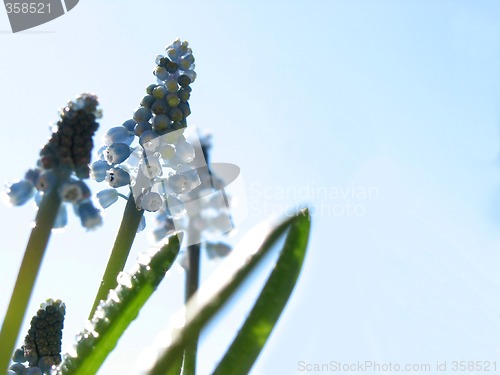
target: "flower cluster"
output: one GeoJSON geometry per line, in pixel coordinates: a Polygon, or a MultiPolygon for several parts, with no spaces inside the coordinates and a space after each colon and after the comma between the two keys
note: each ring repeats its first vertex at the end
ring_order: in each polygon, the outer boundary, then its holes
{"type": "Polygon", "coordinates": [[[62,334],[65,312],[65,305],[59,300],[55,301],[51,299],[42,304],[36,315],[32,318],[30,328],[25,338],[24,345],[15,351],[13,358],[14,363],[10,368],[11,374],[22,375],[28,374],[33,375],[50,374],[52,367],[58,365],[61,361],[61,344],[62,334]]]}
{"type": "MultiPolygon", "coordinates": [[[[74,204],[75,211],[80,218],[83,226],[87,228],[93,228],[100,224],[102,220],[99,212],[92,203],[90,190],[83,180],[89,177],[89,166],[93,144],[92,138],[99,125],[95,120],[101,117],[96,96],[91,94],[83,94],[69,103],[60,112],[60,119],[54,127],[54,131],[50,139],[40,152],[40,157],[35,168],[28,170],[23,179],[9,185],[5,194],[7,202],[16,206],[23,205],[35,195],[35,202],[39,204],[44,193],[57,189],[62,201],[74,204]]],[[[62,204],[54,228],[64,227],[67,223],[67,214],[66,207],[62,204]]]]}
{"type": "Polygon", "coordinates": [[[151,242],[156,243],[176,231],[182,230],[188,233],[187,245],[204,242],[207,253],[210,258],[225,257],[230,251],[232,247],[220,239],[221,235],[233,229],[233,225],[229,211],[229,205],[228,198],[224,190],[225,182],[211,170],[209,162],[209,151],[211,147],[211,134],[205,134],[199,138],[201,152],[207,165],[196,169],[199,180],[199,184],[191,190],[180,196],[181,201],[177,204],[172,204],[160,210],[156,217],[156,228],[151,232],[150,237],[151,242]]]}
{"type": "Polygon", "coordinates": [[[223,182],[211,173],[207,164],[207,153],[210,146],[210,136],[201,137],[192,129],[187,127],[186,117],[190,115],[189,101],[191,89],[190,85],[195,79],[194,58],[187,42],[177,40],[166,48],[166,55],[156,56],[156,67],[153,72],[157,79],[157,83],[149,85],[139,107],[134,113],[132,119],[125,121],[122,125],[109,129],[103,136],[103,146],[98,152],[99,159],[91,165],[91,176],[98,182],[106,181],[110,187],[98,193],[97,198],[102,208],[106,208],[116,202],[119,197],[127,198],[116,189],[128,186],[138,209],[158,213],[157,219],[158,227],[153,231],[152,238],[157,242],[175,230],[182,230],[196,234],[190,236],[192,243],[197,243],[198,234],[223,233],[232,228],[224,203],[212,193],[223,188],[223,182]]]}
{"type": "Polygon", "coordinates": [[[166,48],[166,56],[160,55],[156,57],[156,67],[153,73],[157,79],[157,83],[149,85],[139,107],[134,113],[132,119],[126,121],[120,126],[109,129],[103,136],[104,145],[99,151],[99,160],[91,164],[91,176],[98,182],[105,181],[112,187],[99,193],[97,197],[102,207],[106,208],[115,202],[121,194],[113,190],[127,185],[131,187],[138,209],[149,211],[157,211],[164,206],[167,195],[174,199],[178,199],[178,195],[190,190],[199,183],[194,163],[187,168],[185,167],[195,159],[195,148],[189,143],[184,135],[184,130],[187,126],[186,117],[190,115],[189,100],[191,89],[190,84],[197,78],[194,69],[194,58],[187,42],[176,41],[166,48]]]}
{"type": "Polygon", "coordinates": [[[68,174],[74,171],[78,178],[89,178],[89,170],[88,166],[93,145],[92,137],[99,126],[95,120],[102,116],[98,108],[98,103],[96,95],[83,94],[74,101],[70,102],[60,112],[61,119],[57,122],[57,128],[48,142],[42,149],[40,153],[41,158],[40,163],[44,169],[52,169],[58,167],[61,171],[66,170],[68,174]]]}

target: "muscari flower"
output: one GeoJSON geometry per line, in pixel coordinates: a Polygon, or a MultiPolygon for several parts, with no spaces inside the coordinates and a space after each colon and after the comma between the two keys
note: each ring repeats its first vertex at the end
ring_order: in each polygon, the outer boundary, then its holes
{"type": "MultiPolygon", "coordinates": [[[[90,166],[90,175],[98,182],[106,181],[114,189],[135,185],[139,187],[139,191],[132,191],[136,199],[137,208],[155,212],[164,206],[167,195],[175,197],[195,187],[194,178],[178,187],[179,181],[183,179],[177,171],[195,158],[195,148],[187,142],[182,131],[187,127],[186,117],[190,115],[189,102],[191,89],[190,84],[197,78],[194,69],[194,58],[187,42],[176,40],[166,48],[166,54],[157,56],[155,60],[157,67],[152,71],[158,82],[148,86],[138,109],[134,111],[132,118],[126,121],[120,126],[109,129],[102,138],[103,146],[98,153],[99,159],[90,166]]],[[[103,208],[108,207],[119,199],[120,194],[107,191],[96,196],[103,208]]]]}
{"type": "Polygon", "coordinates": [[[117,201],[120,195],[116,189],[104,189],[96,194],[96,197],[101,207],[105,209],[106,208],[110,206],[117,201]]]}
{"type": "MultiPolygon", "coordinates": [[[[85,202],[87,208],[90,190],[83,180],[89,177],[90,173],[89,165],[91,158],[91,151],[93,147],[93,136],[98,127],[97,119],[101,117],[101,112],[98,108],[97,96],[90,94],[84,94],[69,102],[60,112],[60,119],[54,127],[54,131],[46,145],[40,150],[40,157],[35,168],[28,170],[23,179],[8,185],[4,195],[5,200],[11,205],[18,206],[25,204],[34,196],[39,203],[43,194],[57,188],[62,201],[75,206],[76,212],[80,211],[79,206],[85,202]]],[[[58,214],[54,228],[65,227],[67,220],[67,210],[63,205],[58,214]]],[[[89,229],[95,228],[101,221],[95,219],[90,221],[85,217],[81,217],[83,226],[89,229]]]]}
{"type": "Polygon", "coordinates": [[[129,185],[131,181],[130,178],[130,174],[126,171],[123,169],[119,167],[113,167],[115,168],[111,168],[106,171],[106,176],[105,180],[108,182],[111,187],[115,188],[124,186],[129,185]]]}
{"type": "MultiPolygon", "coordinates": [[[[91,165],[91,176],[98,182],[106,181],[112,189],[106,189],[96,195],[103,208],[109,207],[123,195],[113,190],[128,186],[134,196],[137,209],[153,212],[158,212],[157,227],[151,236],[157,242],[176,229],[185,229],[190,226],[197,230],[224,231],[222,220],[210,218],[207,214],[205,194],[217,187],[213,182],[221,182],[207,171],[205,151],[210,148],[210,135],[204,136],[193,141],[185,132],[187,124],[186,119],[191,113],[188,101],[191,93],[191,83],[197,78],[194,69],[194,58],[187,42],[177,40],[166,48],[166,54],[157,56],[155,61],[157,65],[153,72],[158,81],[148,86],[138,109],[134,112],[132,117],[121,125],[108,130],[102,138],[103,146],[98,153],[100,159],[91,165]],[[185,203],[193,207],[192,200],[201,200],[199,213],[186,215],[185,203]]],[[[228,217],[221,213],[220,217],[228,217]]]]}
{"type": "Polygon", "coordinates": [[[78,216],[80,217],[82,225],[86,228],[94,228],[102,224],[102,218],[99,210],[95,207],[90,199],[81,202],[78,206],[78,216]]]}
{"type": "Polygon", "coordinates": [[[9,198],[9,202],[13,205],[19,206],[24,204],[33,197],[35,192],[35,188],[32,182],[27,180],[19,180],[19,181],[12,183],[7,189],[6,193],[9,198]]]}

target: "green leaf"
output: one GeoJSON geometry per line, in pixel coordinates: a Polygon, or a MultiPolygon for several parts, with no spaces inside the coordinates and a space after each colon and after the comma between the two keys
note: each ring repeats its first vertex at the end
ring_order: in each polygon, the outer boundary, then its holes
{"type": "Polygon", "coordinates": [[[72,353],[68,353],[58,368],[58,374],[87,375],[95,374],[107,356],[114,348],[127,327],[137,316],[142,307],[155,290],[173,263],[179,251],[181,234],[174,234],[168,238],[168,242],[158,250],[154,249],[150,253],[139,256],[133,276],[122,272],[118,278],[118,287],[110,291],[107,299],[99,304],[89,324],[77,337],[77,342],[72,353]]]}
{"type": "Polygon", "coordinates": [[[293,290],[301,270],[308,242],[310,225],[309,217],[300,216],[292,222],[285,243],[275,267],[267,281],[248,317],[231,345],[214,372],[214,375],[224,375],[248,373],[264,346],[279,318],[293,290]]]}
{"type": "MultiPolygon", "coordinates": [[[[309,210],[303,209],[274,227],[267,223],[261,224],[246,235],[243,240],[209,280],[203,284],[199,291],[186,306],[186,314],[182,310],[172,322],[167,334],[162,340],[165,344],[148,373],[150,375],[162,375],[170,372],[182,355],[183,348],[192,343],[200,331],[225,304],[281,236],[289,229],[288,235],[278,261],[251,314],[264,314],[261,321],[256,315],[246,323],[233,344],[245,349],[251,358],[242,365],[250,369],[285,305],[296,281],[305,255],[310,225],[309,210]],[[267,303],[266,308],[271,308],[272,312],[263,313],[262,303],[267,303]],[[270,297],[273,301],[277,306],[269,306],[270,297]]],[[[228,366],[230,375],[233,362],[241,360],[236,353],[230,353],[229,357],[224,357],[224,366],[228,366]]],[[[234,373],[246,373],[239,362],[234,373]]]]}

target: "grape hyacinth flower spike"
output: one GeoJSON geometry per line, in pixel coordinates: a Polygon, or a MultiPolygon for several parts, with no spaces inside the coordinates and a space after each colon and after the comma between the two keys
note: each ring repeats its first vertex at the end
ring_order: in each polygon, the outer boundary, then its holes
{"type": "Polygon", "coordinates": [[[115,203],[119,197],[126,198],[127,202],[115,242],[99,289],[89,315],[89,320],[99,303],[116,284],[117,274],[122,271],[137,232],[145,228],[144,211],[157,211],[166,205],[167,194],[163,190],[170,176],[175,175],[183,163],[192,161],[194,156],[194,148],[186,142],[183,132],[187,125],[186,117],[191,114],[188,102],[191,90],[190,85],[197,78],[194,69],[194,58],[187,42],[176,40],[166,48],[166,55],[156,56],[156,67],[153,72],[157,82],[146,87],[146,95],[140,102],[140,107],[133,112],[132,118],[125,121],[122,125],[111,128],[103,135],[103,145],[98,151],[99,159],[90,166],[90,175],[98,182],[106,182],[109,187],[96,195],[100,205],[104,209],[115,203]]]}
{"type": "Polygon", "coordinates": [[[51,374],[52,367],[58,365],[61,361],[61,344],[62,334],[65,312],[65,304],[59,300],[48,299],[45,303],[42,303],[36,315],[32,318],[29,331],[25,338],[23,346],[15,351],[13,358],[14,364],[10,365],[10,370],[19,375],[30,374],[51,374]]]}
{"type": "Polygon", "coordinates": [[[92,204],[90,190],[83,180],[90,176],[89,166],[93,144],[93,136],[98,127],[97,119],[101,117],[97,97],[92,94],[83,94],[71,101],[60,111],[60,119],[54,127],[52,135],[40,152],[40,157],[34,168],[28,170],[22,179],[8,186],[3,196],[9,204],[17,206],[27,203],[33,196],[38,207],[34,225],[27,245],[7,311],[0,332],[0,342],[2,346],[0,353],[0,372],[7,369],[9,358],[14,348],[27,307],[46,249],[52,229],[64,227],[67,221],[66,205],[72,205],[79,216],[83,226],[88,229],[96,228],[102,221],[100,213],[92,204]]]}
{"type": "MultiPolygon", "coordinates": [[[[186,119],[191,113],[188,101],[190,97],[191,89],[190,85],[196,77],[193,53],[187,43],[176,40],[166,48],[166,54],[157,56],[155,60],[157,65],[153,72],[158,82],[148,86],[139,107],[133,114],[132,119],[127,120],[120,126],[110,128],[103,136],[103,147],[98,151],[99,159],[91,165],[91,176],[98,182],[106,181],[112,189],[129,186],[134,196],[137,209],[154,212],[160,210],[165,204],[166,195],[176,196],[196,186],[197,178],[190,182],[176,172],[181,165],[189,163],[194,159],[195,153],[194,147],[184,138],[183,131],[187,125],[186,119]],[[176,187],[167,194],[162,187],[168,185],[176,187]]],[[[106,190],[96,196],[102,208],[107,208],[123,195],[106,190]]]]}
{"type": "MultiPolygon", "coordinates": [[[[54,131],[48,142],[40,151],[40,157],[35,168],[28,170],[23,178],[7,186],[5,197],[7,202],[15,206],[23,205],[36,195],[37,205],[45,194],[56,188],[61,201],[75,206],[75,210],[79,215],[83,226],[88,229],[92,229],[101,224],[102,220],[98,210],[88,208],[93,207],[90,190],[83,180],[89,177],[90,173],[89,165],[93,146],[92,138],[98,127],[97,119],[101,117],[101,112],[98,108],[97,96],[90,94],[83,94],[74,100],[69,102],[60,112],[60,119],[54,127],[54,131]]],[[[62,208],[59,212],[56,220],[58,228],[65,226],[67,219],[66,209],[62,208]]]]}

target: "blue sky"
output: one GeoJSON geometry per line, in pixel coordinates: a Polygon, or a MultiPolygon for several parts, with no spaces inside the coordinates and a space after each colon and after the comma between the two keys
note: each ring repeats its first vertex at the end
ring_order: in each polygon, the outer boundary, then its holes
{"type": "MultiPolygon", "coordinates": [[[[5,161],[0,173],[3,182],[18,178],[35,162],[39,148],[49,136],[49,122],[57,120],[57,109],[80,92],[91,91],[99,96],[104,113],[99,133],[128,119],[153,79],[154,56],[177,37],[190,41],[196,59],[198,78],[193,85],[189,123],[214,132],[213,160],[239,165],[248,209],[241,232],[269,216],[306,202],[313,208],[312,239],[303,272],[291,300],[253,373],[302,374],[297,363],[366,361],[409,363],[462,360],[495,360],[500,354],[499,246],[500,206],[500,121],[499,117],[500,5],[493,1],[271,1],[235,2],[106,1],[85,0],[65,16],[27,32],[16,34],[0,33],[0,96],[3,108],[0,158],[5,161]],[[324,191],[363,192],[377,192],[365,197],[355,194],[339,197],[324,191]],[[356,208],[359,215],[348,215],[348,207],[356,208]]],[[[67,231],[54,235],[34,294],[31,309],[48,296],[63,298],[68,306],[65,342],[83,325],[124,207],[115,205],[107,213],[102,229],[86,234],[73,216],[67,231]]],[[[150,343],[182,300],[182,274],[172,272],[100,372],[132,374],[139,347],[150,343]]],[[[35,211],[29,205],[17,209],[0,206],[0,234],[4,240],[0,266],[0,315],[4,313],[35,211]]],[[[233,304],[238,313],[211,326],[200,360],[206,373],[229,337],[225,331],[238,324],[249,298],[233,304]]],[[[134,254],[148,246],[145,234],[138,237],[134,254]]],[[[0,32],[9,30],[6,14],[0,14],[0,32]]],[[[252,295],[261,277],[241,295],[252,295]]],[[[205,276],[217,266],[207,265],[205,276]]]]}

